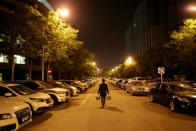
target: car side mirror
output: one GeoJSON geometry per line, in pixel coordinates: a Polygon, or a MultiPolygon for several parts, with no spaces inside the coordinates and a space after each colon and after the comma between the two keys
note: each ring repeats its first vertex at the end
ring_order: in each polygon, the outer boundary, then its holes
{"type": "Polygon", "coordinates": [[[10,93],[5,93],[4,96],[7,97],[11,97],[13,95],[10,93]]]}

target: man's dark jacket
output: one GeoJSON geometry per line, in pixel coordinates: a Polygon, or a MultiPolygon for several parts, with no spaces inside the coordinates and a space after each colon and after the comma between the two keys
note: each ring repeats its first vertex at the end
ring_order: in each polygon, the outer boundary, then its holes
{"type": "Polygon", "coordinates": [[[103,83],[102,84],[101,83],[98,91],[98,95],[100,92],[100,96],[106,96],[108,92],[109,95],[109,92],[107,84],[103,83]]]}

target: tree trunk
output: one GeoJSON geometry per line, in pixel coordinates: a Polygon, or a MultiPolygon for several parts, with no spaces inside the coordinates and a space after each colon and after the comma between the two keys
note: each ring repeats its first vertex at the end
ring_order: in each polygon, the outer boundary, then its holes
{"type": "MultiPolygon", "coordinates": [[[[50,66],[50,62],[48,62],[47,65],[47,80],[50,80],[49,75],[50,66]]],[[[52,73],[52,72],[51,71],[51,73],[52,73]]]]}
{"type": "Polygon", "coordinates": [[[11,69],[12,67],[11,71],[12,70],[11,75],[11,79],[13,82],[14,78],[15,68],[14,55],[15,54],[11,54],[11,69]]]}
{"type": "Polygon", "coordinates": [[[59,70],[58,75],[58,79],[61,80],[61,74],[59,70]]]}
{"type": "Polygon", "coordinates": [[[30,59],[30,63],[28,63],[29,76],[29,80],[32,80],[32,59],[30,59]]]}

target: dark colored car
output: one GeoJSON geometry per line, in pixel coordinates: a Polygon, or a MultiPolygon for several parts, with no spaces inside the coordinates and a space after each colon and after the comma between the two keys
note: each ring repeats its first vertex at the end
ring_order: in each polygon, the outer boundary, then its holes
{"type": "Polygon", "coordinates": [[[150,93],[150,97],[152,102],[156,102],[170,107],[168,108],[172,111],[177,111],[180,109],[192,111],[196,110],[196,91],[188,84],[184,82],[169,82],[165,83],[159,83],[151,89],[150,93]]]}

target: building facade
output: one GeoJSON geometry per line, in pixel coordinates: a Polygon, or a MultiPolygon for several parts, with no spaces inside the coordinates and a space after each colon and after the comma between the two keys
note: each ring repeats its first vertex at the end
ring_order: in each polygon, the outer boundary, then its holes
{"type": "Polygon", "coordinates": [[[135,57],[141,56],[143,55],[153,47],[158,45],[165,44],[169,39],[169,35],[172,31],[176,29],[183,23],[183,19],[191,16],[192,15],[185,11],[185,6],[189,4],[192,0],[142,0],[138,8],[137,9],[133,19],[132,20],[126,32],[125,38],[126,50],[126,55],[131,55],[135,57]]]}
{"type": "MultiPolygon", "coordinates": [[[[6,36],[2,31],[0,34],[0,81],[3,80],[11,80],[12,69],[12,65],[10,59],[10,55],[12,52],[11,50],[7,48],[8,41],[10,40],[10,36],[6,36]]],[[[39,10],[42,14],[47,15],[47,14],[51,9],[52,11],[52,7],[50,7],[48,2],[45,0],[17,0],[13,1],[1,0],[0,3],[0,13],[2,17],[0,18],[7,18],[3,16],[5,16],[10,15],[8,14],[12,13],[12,6],[15,6],[15,3],[23,3],[27,4],[31,6],[36,6],[37,10],[39,10]]],[[[14,79],[17,80],[24,80],[29,78],[28,69],[25,58],[19,54],[15,54],[14,57],[14,68],[15,70],[14,75],[14,79]]],[[[35,79],[41,79],[41,61],[35,61],[34,60],[32,69],[33,67],[32,78],[35,79]]],[[[5,23],[0,23],[0,27],[5,25],[5,23]]],[[[16,41],[16,44],[18,44],[18,41],[16,41]]]]}

